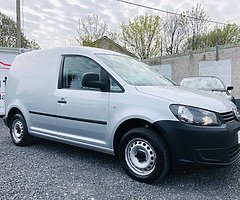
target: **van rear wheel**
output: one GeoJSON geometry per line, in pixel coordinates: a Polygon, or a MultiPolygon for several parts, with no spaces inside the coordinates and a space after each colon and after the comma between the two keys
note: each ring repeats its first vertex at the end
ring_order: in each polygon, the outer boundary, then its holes
{"type": "Polygon", "coordinates": [[[12,140],[15,145],[20,146],[26,146],[30,144],[32,140],[32,136],[29,135],[26,123],[24,117],[23,118],[22,114],[15,114],[12,118],[10,122],[10,126],[9,126],[11,137],[12,140]]]}
{"type": "Polygon", "coordinates": [[[127,132],[123,137],[120,142],[119,149],[119,157],[121,164],[123,168],[130,177],[140,182],[150,183],[155,181],[155,180],[164,178],[167,174],[169,170],[170,166],[170,161],[168,149],[164,141],[158,134],[156,131],[146,128],[136,128],[127,132]]]}

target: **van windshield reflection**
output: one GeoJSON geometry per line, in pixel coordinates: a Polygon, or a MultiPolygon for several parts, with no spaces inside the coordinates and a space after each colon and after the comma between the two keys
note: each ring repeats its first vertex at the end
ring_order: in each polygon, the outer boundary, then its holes
{"type": "Polygon", "coordinates": [[[169,85],[173,86],[173,83],[166,79],[163,75],[156,73],[149,69],[149,66],[130,57],[118,55],[104,54],[96,54],[96,56],[102,60],[105,64],[113,70],[130,85],[141,86],[160,86],[169,85]]]}

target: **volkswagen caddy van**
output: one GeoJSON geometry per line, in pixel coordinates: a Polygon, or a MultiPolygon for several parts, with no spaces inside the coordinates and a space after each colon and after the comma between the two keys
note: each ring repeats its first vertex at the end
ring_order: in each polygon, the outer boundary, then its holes
{"type": "Polygon", "coordinates": [[[114,52],[101,49],[85,47],[65,47],[30,52],[17,56],[14,61],[10,70],[7,84],[5,102],[5,124],[9,129],[13,143],[19,146],[29,145],[34,137],[38,137],[69,144],[118,156],[121,164],[128,175],[137,181],[149,183],[166,176],[170,168],[188,167],[221,166],[232,164],[238,158],[240,147],[240,117],[235,105],[227,99],[188,88],[183,88],[175,86],[162,76],[151,71],[148,66],[130,57],[114,52]]]}

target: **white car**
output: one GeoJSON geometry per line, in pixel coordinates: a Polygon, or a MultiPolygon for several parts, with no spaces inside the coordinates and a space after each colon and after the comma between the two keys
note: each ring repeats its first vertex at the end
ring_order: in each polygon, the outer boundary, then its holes
{"type": "Polygon", "coordinates": [[[231,93],[231,92],[234,88],[235,87],[231,86],[226,87],[224,84],[218,77],[214,76],[191,76],[193,77],[188,77],[181,80],[180,86],[186,87],[190,87],[191,88],[205,91],[210,92],[217,95],[221,96],[228,99],[234,103],[236,103],[235,100],[235,99],[231,93]]]}
{"type": "Polygon", "coordinates": [[[129,176],[138,181],[150,183],[158,178],[164,178],[171,167],[226,165],[232,164],[238,157],[240,149],[240,117],[235,105],[225,98],[210,95],[203,92],[174,86],[171,82],[148,69],[146,65],[130,57],[114,52],[96,48],[78,47],[66,47],[35,51],[17,56],[12,64],[7,82],[5,102],[5,117],[4,122],[9,129],[13,143],[19,146],[25,146],[31,143],[33,137],[39,137],[107,153],[118,156],[123,167],[129,176]]]}

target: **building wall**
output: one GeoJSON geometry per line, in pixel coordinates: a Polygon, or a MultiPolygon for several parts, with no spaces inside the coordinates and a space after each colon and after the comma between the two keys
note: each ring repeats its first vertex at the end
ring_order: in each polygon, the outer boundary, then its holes
{"type": "MultiPolygon", "coordinates": [[[[216,59],[216,48],[200,50],[189,52],[182,54],[178,54],[171,56],[166,56],[161,58],[161,65],[171,65],[171,79],[175,82],[179,84],[182,79],[189,76],[196,76],[204,73],[202,71],[203,64],[205,67],[209,66],[209,70],[205,72],[210,71],[218,76],[222,75],[223,79],[229,81],[225,81],[226,85],[227,84],[231,83],[234,87],[233,95],[240,100],[240,43],[236,44],[225,46],[219,46],[219,60],[217,63],[216,59]],[[215,60],[216,62],[211,62],[215,60]]],[[[160,58],[155,58],[143,61],[153,66],[160,66],[160,58]]],[[[208,75],[213,75],[212,73],[208,75]]]]}
{"type": "Polygon", "coordinates": [[[232,85],[232,72],[231,68],[232,68],[231,60],[220,60],[218,61],[205,61],[199,62],[199,75],[202,76],[216,76],[220,78],[224,83],[227,87],[228,86],[232,85]]]}

